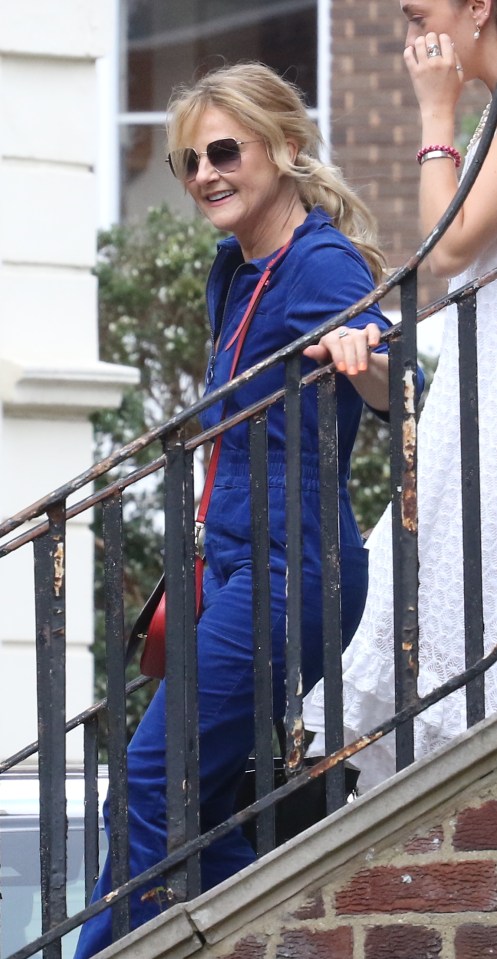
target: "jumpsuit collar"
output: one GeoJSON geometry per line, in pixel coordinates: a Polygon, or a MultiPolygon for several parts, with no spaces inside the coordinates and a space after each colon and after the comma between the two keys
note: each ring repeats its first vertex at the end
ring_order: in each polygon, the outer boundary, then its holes
{"type": "MultiPolygon", "coordinates": [[[[246,268],[254,273],[254,283],[258,282],[259,274],[262,274],[270,260],[274,257],[276,250],[265,257],[248,261],[244,260],[239,242],[235,236],[231,235],[220,240],[217,245],[217,254],[210,271],[207,283],[206,294],[209,320],[213,338],[218,336],[219,330],[215,328],[215,304],[220,290],[224,287],[226,295],[227,291],[226,281],[229,276],[228,285],[238,268],[246,268]]],[[[326,229],[333,228],[333,223],[331,218],[322,207],[314,207],[308,214],[304,223],[297,227],[294,232],[289,250],[299,238],[322,228],[326,229]]]]}

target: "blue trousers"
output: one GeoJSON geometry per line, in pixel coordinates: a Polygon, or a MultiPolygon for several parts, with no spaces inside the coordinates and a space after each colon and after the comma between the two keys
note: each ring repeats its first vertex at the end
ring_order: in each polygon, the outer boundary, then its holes
{"type": "MultiPolygon", "coordinates": [[[[238,785],[254,743],[254,693],[252,615],[252,570],[249,562],[234,571],[226,582],[207,570],[204,587],[204,610],[198,625],[199,741],[201,824],[204,832],[232,815],[238,785]]],[[[163,681],[137,729],[128,749],[130,850],[130,875],[135,876],[167,856],[165,788],[165,709],[166,685],[163,681]]],[[[285,573],[283,564],[277,562],[271,571],[273,707],[275,720],[283,716],[285,709],[285,634],[286,630],[285,573]]],[[[304,578],[303,616],[303,688],[306,693],[322,675],[322,638],[321,583],[309,575],[304,578]]],[[[203,851],[201,858],[202,890],[207,890],[255,860],[254,851],[239,827],[203,851]]],[[[367,585],[367,565],[362,551],[354,547],[352,562],[342,563],[342,598],[344,642],[349,641],[362,613],[367,585]]],[[[109,908],[86,923],[82,928],[75,959],[87,959],[111,943],[111,913],[109,908]]],[[[160,910],[154,901],[142,901],[143,889],[131,897],[131,920],[133,928],[156,916],[160,910]]],[[[109,856],[94,891],[93,902],[112,890],[109,856]]],[[[107,808],[104,812],[108,831],[107,808]]]]}

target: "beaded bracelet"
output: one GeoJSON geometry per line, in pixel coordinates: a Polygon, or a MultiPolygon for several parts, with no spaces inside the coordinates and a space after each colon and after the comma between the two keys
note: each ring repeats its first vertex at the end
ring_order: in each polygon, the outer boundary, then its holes
{"type": "Polygon", "coordinates": [[[423,155],[420,161],[421,165],[428,161],[432,159],[441,158],[453,159],[452,156],[445,151],[441,150],[434,150],[428,152],[423,155]]]}
{"type": "Polygon", "coordinates": [[[432,158],[446,156],[450,157],[453,159],[456,169],[461,165],[461,155],[454,147],[446,145],[429,145],[420,149],[416,155],[417,162],[421,164],[424,160],[424,158],[428,158],[428,154],[435,154],[432,158]]]}

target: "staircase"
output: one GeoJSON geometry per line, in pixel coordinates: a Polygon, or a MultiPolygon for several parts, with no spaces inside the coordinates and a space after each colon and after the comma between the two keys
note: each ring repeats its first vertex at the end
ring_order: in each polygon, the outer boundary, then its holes
{"type": "MultiPolygon", "coordinates": [[[[40,789],[40,844],[43,935],[11,955],[13,959],[26,959],[44,949],[44,959],[62,959],[61,939],[101,908],[96,903],[67,918],[66,739],[68,730],[84,729],[85,777],[85,878],[87,903],[98,871],[98,752],[101,720],[107,716],[113,871],[114,944],[99,956],[183,958],[194,954],[247,959],[482,959],[497,955],[497,718],[485,716],[483,672],[497,661],[497,648],[484,659],[482,630],[468,628],[467,671],[421,700],[417,693],[417,648],[403,639],[416,635],[417,570],[416,507],[414,387],[416,364],[416,323],[448,304],[448,298],[416,311],[416,269],[456,213],[476,176],[470,169],[450,209],[410,261],[366,299],[378,301],[399,284],[403,306],[402,323],[385,334],[391,356],[392,486],[394,534],[399,551],[393,586],[401,625],[396,631],[396,715],[375,730],[364,731],[362,742],[343,748],[339,644],[325,641],[325,702],[333,704],[326,726],[327,817],[276,849],[273,808],[284,795],[273,791],[271,691],[267,687],[267,656],[255,668],[256,733],[258,862],[200,897],[199,852],[213,836],[200,833],[194,596],[194,511],[193,452],[216,431],[192,434],[191,422],[198,412],[277,363],[286,365],[285,389],[221,424],[220,431],[251,419],[251,474],[259,480],[268,468],[260,443],[263,418],[284,391],[288,422],[287,465],[288,511],[294,518],[300,494],[300,436],[295,429],[301,390],[315,384],[325,401],[320,406],[320,461],[328,476],[336,472],[336,445],[329,418],[335,371],[327,366],[300,379],[300,353],[319,334],[338,326],[365,307],[363,301],[274,355],[155,430],[124,447],[0,525],[0,560],[16,555],[24,547],[33,547],[39,740],[0,763],[0,775],[38,754],[40,789]],[[127,747],[123,581],[125,490],[159,470],[164,480],[164,510],[171,534],[164,539],[168,615],[176,630],[168,635],[168,688],[176,698],[168,716],[177,749],[168,753],[168,815],[176,830],[169,832],[170,860],[153,867],[157,879],[174,864],[174,889],[179,903],[129,935],[126,752],[127,747]],[[67,571],[67,525],[88,511],[101,510],[108,698],[66,723],[65,696],[65,583],[73,573],[67,571]],[[414,764],[413,723],[417,713],[465,685],[469,731],[437,754],[414,764]],[[369,742],[397,730],[397,776],[347,805],[343,762],[369,742]],[[156,460],[116,477],[115,468],[154,443],[156,460]]],[[[300,694],[291,688],[287,704],[287,754],[297,769],[304,753],[300,694]]],[[[476,288],[495,279],[495,273],[479,278],[453,294],[467,335],[476,345],[476,288]]],[[[478,425],[476,413],[461,444],[463,469],[477,461],[478,425]]],[[[288,616],[288,659],[297,672],[300,662],[300,623],[288,616]]],[[[336,570],[323,587],[323,611],[339,612],[339,587],[336,570]]],[[[322,537],[336,528],[337,497],[322,497],[322,537]]],[[[462,508],[463,528],[472,527],[479,489],[476,478],[462,508]]],[[[472,554],[466,558],[474,576],[464,587],[481,606],[481,583],[472,554]]],[[[299,582],[302,556],[288,549],[288,572],[299,582]]],[[[264,513],[256,488],[250,505],[262,529],[264,513]]],[[[466,371],[465,395],[476,394],[476,368],[466,371]]],[[[255,600],[268,604],[263,580],[254,578],[255,600]]],[[[261,570],[268,565],[257,541],[254,548],[261,570]]],[[[297,782],[293,779],[282,789],[292,793],[297,782]]],[[[298,544],[300,532],[295,521],[291,530],[298,544]]]]}
{"type": "Polygon", "coordinates": [[[182,959],[190,955],[232,959],[424,959],[483,959],[497,955],[497,717],[482,722],[432,756],[418,762],[320,822],[227,881],[190,902],[179,904],[100,953],[100,959],[182,959]]]}

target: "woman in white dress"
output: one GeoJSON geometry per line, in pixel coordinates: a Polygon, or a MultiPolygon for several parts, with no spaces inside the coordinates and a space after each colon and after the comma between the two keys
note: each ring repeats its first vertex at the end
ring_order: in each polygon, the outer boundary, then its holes
{"type": "MultiPolygon", "coordinates": [[[[419,548],[419,663],[418,691],[421,697],[464,668],[464,635],[457,314],[455,305],[447,310],[439,364],[419,423],[418,470],[419,548]]],[[[497,0],[400,0],[408,22],[404,57],[419,104],[421,120],[420,218],[423,236],[428,235],[445,211],[457,190],[459,157],[454,147],[455,109],[465,82],[479,78],[492,94],[497,82],[497,0]]],[[[344,655],[344,710],[346,742],[357,738],[395,713],[394,696],[391,511],[387,509],[370,537],[368,598],[360,626],[344,655]]],[[[497,281],[478,291],[477,303],[484,637],[486,654],[497,642],[497,447],[495,439],[495,392],[497,353],[497,281]]],[[[449,279],[451,290],[497,266],[497,137],[492,143],[477,180],[458,215],[429,256],[432,273],[449,279]]],[[[459,690],[415,719],[415,754],[417,759],[442,745],[466,728],[465,695],[459,690]]],[[[353,757],[360,770],[359,791],[363,792],[395,772],[395,740],[392,734],[353,757]]],[[[497,666],[492,666],[485,676],[486,715],[497,710],[497,666]]],[[[316,729],[315,712],[323,703],[322,684],[308,695],[315,713],[306,726],[316,729]]],[[[315,358],[326,359],[336,333],[329,333],[313,351],[315,358]]],[[[474,154],[486,117],[487,109],[467,150],[465,170],[474,154]]]]}

